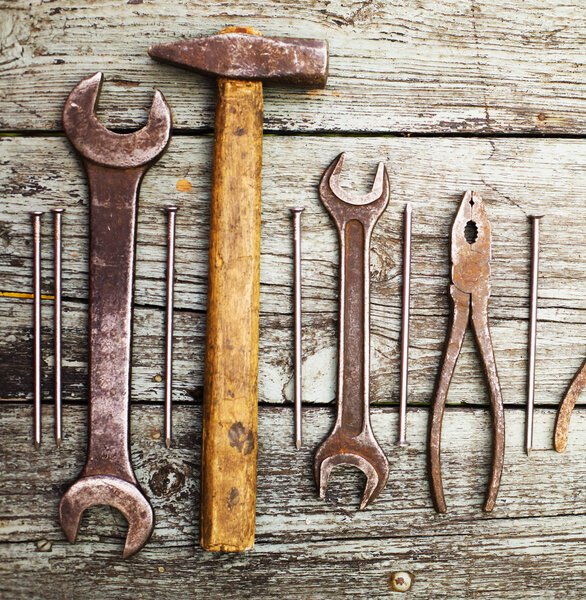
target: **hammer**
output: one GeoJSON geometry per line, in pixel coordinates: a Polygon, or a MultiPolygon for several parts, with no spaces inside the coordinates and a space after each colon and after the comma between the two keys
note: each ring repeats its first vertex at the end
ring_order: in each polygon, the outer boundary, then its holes
{"type": "Polygon", "coordinates": [[[263,37],[251,28],[230,27],[217,35],[151,47],[148,54],[155,59],[218,78],[210,221],[207,332],[204,383],[201,495],[201,545],[205,550],[237,552],[251,549],[254,545],[256,498],[260,257],[263,106],[262,82],[288,83],[309,88],[325,87],[328,70],[328,47],[325,41],[305,39],[263,37]]]}

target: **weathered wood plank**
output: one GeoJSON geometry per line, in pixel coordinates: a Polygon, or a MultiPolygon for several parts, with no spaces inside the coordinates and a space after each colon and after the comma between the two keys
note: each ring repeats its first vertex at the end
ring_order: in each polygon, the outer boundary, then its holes
{"type": "Polygon", "coordinates": [[[56,600],[116,598],[120,600],[155,597],[162,600],[202,598],[236,600],[261,597],[268,600],[294,597],[315,600],[346,598],[365,600],[409,597],[418,600],[492,600],[496,597],[529,600],[582,600],[584,579],[583,540],[580,534],[585,524],[585,517],[570,517],[562,519],[529,519],[523,522],[524,533],[502,531],[498,522],[482,541],[471,536],[454,534],[431,539],[407,536],[378,543],[368,540],[336,541],[301,541],[297,543],[257,545],[250,553],[242,555],[210,555],[190,546],[172,545],[143,550],[140,555],[126,562],[117,556],[120,546],[106,539],[86,545],[75,553],[62,542],[53,543],[50,552],[39,552],[34,543],[14,543],[0,546],[1,566],[0,592],[8,598],[34,600],[50,597],[56,600]],[[414,584],[408,595],[392,592],[389,579],[395,571],[407,571],[415,575],[414,584]]]}
{"type": "Polygon", "coordinates": [[[568,453],[559,456],[550,449],[555,412],[543,409],[536,412],[536,450],[529,460],[523,453],[523,411],[507,410],[507,455],[501,491],[494,513],[486,516],[481,509],[488,465],[490,438],[488,414],[483,410],[449,409],[444,428],[444,473],[449,513],[439,516],[431,509],[425,465],[426,410],[417,409],[409,412],[409,448],[401,450],[393,446],[397,422],[395,410],[373,409],[373,427],[392,464],[389,484],[379,499],[366,511],[356,511],[363,482],[351,468],[334,472],[326,502],[317,499],[311,473],[312,454],[331,424],[331,411],[314,407],[304,412],[305,444],[300,452],[293,450],[292,411],[282,408],[265,408],[259,412],[259,477],[256,546],[254,552],[235,556],[207,554],[197,547],[201,410],[197,407],[177,407],[175,446],[167,452],[161,439],[162,411],[160,407],[136,407],[132,412],[132,456],[138,477],[154,506],[157,525],[152,539],[142,552],[128,562],[120,559],[125,520],[115,511],[101,506],[88,511],[75,546],[66,542],[56,519],[58,498],[83,465],[85,438],[85,408],[65,407],[65,444],[58,451],[48,439],[37,453],[31,448],[29,407],[6,405],[0,416],[0,434],[3,440],[2,495],[0,509],[0,596],[14,598],[77,598],[157,596],[164,599],[178,596],[221,598],[257,597],[260,585],[265,598],[282,598],[284,592],[312,598],[331,598],[333,593],[352,598],[389,597],[388,578],[393,571],[407,570],[415,575],[413,598],[581,598],[585,573],[582,532],[586,523],[583,477],[586,413],[576,412],[568,453]],[[47,539],[49,550],[41,553],[37,544],[47,539]]]}
{"type": "MultiPolygon", "coordinates": [[[[537,374],[537,402],[556,406],[586,353],[585,224],[574,216],[582,213],[582,191],[586,186],[586,144],[578,140],[351,138],[266,137],[265,142],[261,292],[261,349],[260,396],[263,403],[292,400],[292,232],[288,207],[299,203],[306,207],[303,219],[304,384],[307,403],[331,402],[335,396],[338,247],[334,229],[318,198],[316,188],[321,171],[342,148],[350,152],[344,179],[358,190],[369,187],[377,159],[385,160],[391,173],[392,202],[374,232],[372,259],[372,402],[398,401],[402,205],[409,200],[414,206],[412,329],[410,401],[417,404],[429,402],[443,348],[448,319],[449,229],[463,190],[472,186],[484,195],[493,227],[494,247],[490,320],[505,403],[524,404],[529,283],[530,214],[543,212],[537,374]]],[[[162,372],[165,247],[165,218],[161,208],[167,200],[179,204],[177,240],[177,340],[175,360],[177,398],[183,401],[201,397],[207,267],[207,240],[211,138],[175,138],[167,155],[147,175],[140,199],[136,301],[141,307],[136,311],[133,392],[136,401],[162,400],[163,384],[153,379],[162,372]],[[191,192],[177,192],[176,181],[187,178],[192,185],[191,192]]],[[[65,303],[65,382],[67,399],[85,398],[85,303],[87,295],[87,194],[84,177],[65,138],[1,138],[0,185],[5,192],[0,238],[0,277],[2,292],[31,291],[31,229],[27,209],[64,205],[64,295],[72,300],[65,303]]],[[[0,355],[7,366],[0,382],[0,398],[19,398],[30,393],[30,300],[0,297],[0,355]]],[[[467,337],[449,401],[476,405],[485,401],[486,389],[471,335],[467,337]]],[[[43,217],[43,291],[51,294],[51,218],[43,217]]],[[[50,303],[45,302],[45,356],[50,362],[50,303]]],[[[46,392],[50,394],[50,379],[45,380],[46,392]]]]}
{"type": "MultiPolygon", "coordinates": [[[[0,383],[0,398],[24,399],[32,397],[32,300],[0,297],[0,353],[2,368],[0,383]]],[[[559,323],[548,323],[547,332],[540,335],[536,404],[557,406],[573,374],[582,362],[584,327],[559,323]]],[[[133,349],[132,399],[141,403],[164,401],[164,311],[160,308],[137,307],[135,311],[133,349]]],[[[336,396],[337,356],[335,314],[308,314],[303,325],[305,331],[303,384],[304,402],[315,405],[333,402],[336,396]]],[[[260,403],[289,403],[293,401],[292,320],[290,316],[263,315],[261,319],[259,393],[260,403]]],[[[205,341],[205,314],[181,310],[175,316],[174,378],[174,399],[181,402],[201,402],[203,390],[203,365],[205,341]]],[[[431,399],[443,349],[447,316],[419,314],[413,318],[414,341],[410,355],[409,401],[413,404],[427,404],[431,399]]],[[[65,402],[87,400],[87,304],[65,301],[63,319],[63,390],[65,402]]],[[[526,323],[495,319],[491,326],[505,403],[516,405],[524,403],[526,371],[526,323]]],[[[371,402],[376,403],[397,403],[399,394],[399,324],[397,315],[392,328],[373,325],[371,375],[371,402]]],[[[476,405],[488,402],[488,392],[471,332],[466,338],[449,396],[450,403],[476,405]]],[[[43,393],[46,400],[53,398],[52,305],[46,302],[43,308],[43,393]]]]}
{"type": "Polygon", "coordinates": [[[126,3],[72,1],[47,3],[3,0],[0,28],[0,129],[61,129],[61,108],[69,90],[82,78],[103,69],[107,81],[102,94],[105,123],[112,127],[137,127],[143,122],[155,85],[163,91],[173,107],[175,128],[184,129],[210,128],[213,123],[213,83],[201,77],[155,63],[145,52],[150,44],[214,33],[228,25],[251,25],[268,35],[317,37],[330,40],[332,73],[325,91],[287,90],[266,86],[266,129],[284,131],[376,131],[585,133],[586,103],[582,89],[586,81],[583,47],[586,31],[586,5],[576,2],[525,0],[475,0],[464,5],[453,0],[317,2],[313,1],[266,3],[260,0],[197,3],[132,0],[126,3]]]}
{"type": "MultiPolygon", "coordinates": [[[[313,452],[332,426],[333,412],[321,406],[304,410],[305,433],[302,451],[294,450],[292,410],[281,407],[263,407],[259,414],[258,542],[292,542],[304,536],[312,539],[339,538],[381,538],[409,535],[446,535],[456,527],[460,533],[482,533],[494,519],[505,521],[524,518],[583,514],[586,497],[582,475],[585,443],[586,413],[576,411],[567,452],[561,456],[552,450],[554,410],[537,410],[535,451],[530,459],[523,454],[524,411],[507,408],[507,442],[505,467],[497,508],[489,515],[482,512],[490,455],[490,418],[484,409],[449,409],[444,422],[442,456],[448,514],[439,516],[433,511],[426,477],[426,439],[428,410],[420,408],[409,410],[408,449],[402,450],[394,446],[397,424],[396,409],[372,409],[373,430],[389,458],[391,473],[388,486],[368,511],[357,511],[364,480],[355,469],[337,469],[332,477],[326,501],[317,499],[312,473],[313,452]]],[[[40,452],[32,451],[30,408],[22,405],[5,407],[0,420],[5,450],[3,483],[12,500],[3,506],[1,541],[26,541],[42,535],[61,540],[62,534],[55,521],[56,507],[61,494],[82,469],[85,455],[85,407],[67,406],[64,413],[65,442],[58,450],[47,435],[40,452]]],[[[201,408],[182,406],[176,408],[173,448],[166,452],[161,434],[162,407],[135,406],[132,411],[132,459],[139,480],[153,503],[158,519],[152,545],[175,539],[186,544],[197,539],[200,453],[201,408]]],[[[96,509],[82,528],[80,540],[95,540],[97,534],[122,537],[121,518],[113,518],[111,511],[96,509]]],[[[48,406],[44,412],[45,430],[48,434],[52,419],[48,406]]]]}

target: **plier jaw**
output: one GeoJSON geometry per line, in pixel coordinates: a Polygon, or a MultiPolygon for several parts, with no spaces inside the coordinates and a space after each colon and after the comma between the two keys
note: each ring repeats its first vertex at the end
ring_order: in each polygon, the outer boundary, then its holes
{"type": "Polygon", "coordinates": [[[474,191],[467,191],[463,198],[452,226],[451,235],[451,256],[452,264],[451,275],[453,284],[464,293],[490,295],[491,228],[482,197],[474,191]]]}
{"type": "Polygon", "coordinates": [[[451,253],[452,263],[450,293],[452,301],[452,313],[451,324],[431,412],[429,439],[429,461],[432,498],[437,511],[443,513],[447,511],[443,490],[440,455],[441,449],[441,430],[447,395],[468,324],[471,321],[489,387],[493,430],[493,456],[490,482],[484,508],[487,512],[493,509],[499,489],[504,461],[504,408],[491,339],[488,320],[488,301],[490,293],[491,230],[482,199],[476,192],[467,192],[461,203],[452,227],[451,253]]]}

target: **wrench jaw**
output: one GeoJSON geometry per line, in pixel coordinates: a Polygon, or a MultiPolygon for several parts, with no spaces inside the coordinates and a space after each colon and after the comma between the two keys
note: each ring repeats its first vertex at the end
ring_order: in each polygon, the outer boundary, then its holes
{"type": "Polygon", "coordinates": [[[336,425],[333,431],[319,447],[315,455],[314,466],[314,477],[319,490],[319,497],[324,500],[328,482],[333,469],[338,466],[352,466],[362,471],[366,478],[366,483],[359,509],[363,509],[378,497],[386,485],[389,475],[389,467],[387,459],[370,430],[366,429],[355,438],[347,439],[336,425]]]}
{"type": "Polygon", "coordinates": [[[83,80],[71,91],[63,108],[63,122],[65,133],[75,148],[85,159],[102,166],[124,169],[136,168],[151,164],[158,159],[165,150],[169,142],[172,122],[171,111],[162,93],[156,90],[154,96],[146,124],[139,130],[126,134],[119,134],[109,130],[100,124],[95,114],[95,110],[103,80],[103,73],[99,72],[83,80]]]}
{"type": "Polygon", "coordinates": [[[75,543],[83,512],[90,507],[98,505],[107,505],[118,509],[128,521],[128,529],[122,558],[130,557],[141,549],[151,536],[154,526],[154,517],[152,507],[137,486],[133,484],[116,477],[100,475],[83,477],[74,482],[61,499],[59,507],[59,517],[62,528],[69,542],[75,543]]]}
{"type": "Polygon", "coordinates": [[[363,195],[357,195],[341,187],[340,182],[340,176],[344,163],[345,153],[341,153],[328,167],[321,178],[319,186],[319,192],[321,200],[337,224],[345,222],[341,213],[345,204],[357,208],[358,213],[365,217],[369,228],[373,227],[386,208],[389,200],[389,177],[385,164],[381,161],[378,165],[371,191],[363,195]]]}
{"type": "Polygon", "coordinates": [[[322,186],[327,185],[336,198],[340,201],[357,206],[367,205],[380,200],[386,197],[384,202],[385,206],[388,200],[388,175],[385,165],[381,160],[378,165],[374,181],[370,192],[359,196],[341,187],[340,182],[340,176],[343,166],[345,158],[345,153],[341,153],[331,164],[322,178],[322,186]]]}

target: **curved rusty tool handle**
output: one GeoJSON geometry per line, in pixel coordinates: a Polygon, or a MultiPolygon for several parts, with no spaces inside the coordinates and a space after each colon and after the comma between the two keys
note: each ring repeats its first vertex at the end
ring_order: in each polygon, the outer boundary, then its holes
{"type": "Polygon", "coordinates": [[[488,295],[472,295],[472,322],[475,335],[483,361],[485,373],[490,390],[490,396],[493,433],[493,451],[491,476],[484,508],[487,513],[493,510],[499,490],[504,462],[505,430],[504,407],[488,322],[488,295]]]}
{"type": "Polygon", "coordinates": [[[453,306],[452,321],[441,370],[438,380],[435,397],[433,401],[429,432],[429,464],[432,500],[437,511],[444,514],[447,510],[443,490],[443,485],[441,473],[441,433],[444,411],[450,384],[458,357],[460,353],[466,329],[468,324],[470,311],[470,295],[459,290],[455,285],[451,285],[450,290],[453,306]]]}
{"type": "Polygon", "coordinates": [[[585,360],[580,369],[575,376],[560,405],[558,410],[554,438],[554,442],[555,450],[560,453],[566,451],[569,426],[572,412],[579,397],[586,386],[586,362],[585,360]]]}

